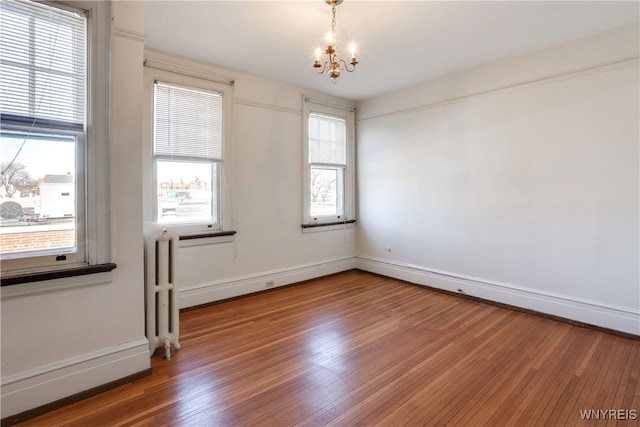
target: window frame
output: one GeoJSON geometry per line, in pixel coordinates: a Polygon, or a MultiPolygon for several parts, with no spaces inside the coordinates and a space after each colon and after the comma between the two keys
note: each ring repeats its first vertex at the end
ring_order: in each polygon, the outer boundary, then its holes
{"type": "MultiPolygon", "coordinates": [[[[26,272],[48,267],[52,262],[51,257],[56,258],[55,264],[56,268],[87,264],[87,242],[85,236],[87,218],[86,201],[86,180],[85,169],[77,159],[86,159],[86,140],[85,133],[58,129],[51,127],[46,127],[10,124],[3,123],[3,132],[14,134],[25,138],[44,139],[49,136],[53,138],[62,137],[74,138],[74,150],[76,162],[74,178],[74,230],[76,238],[75,251],[68,248],[61,248],[37,250],[31,252],[22,252],[16,255],[8,254],[2,257],[3,270],[21,270],[26,272]],[[57,258],[61,256],[65,259],[57,258]],[[9,268],[5,267],[9,263],[9,268]]],[[[35,228],[33,232],[39,232],[35,228]]]]}
{"type": "Polygon", "coordinates": [[[303,230],[317,229],[317,227],[332,226],[342,224],[350,224],[355,222],[355,108],[349,105],[340,105],[304,97],[303,102],[303,165],[304,169],[303,176],[303,211],[302,226],[303,230]],[[345,164],[313,163],[309,161],[310,142],[309,127],[309,117],[314,114],[341,119],[345,121],[346,139],[346,155],[345,164]],[[315,167],[326,167],[332,169],[343,169],[342,180],[342,190],[343,194],[342,201],[336,200],[337,205],[342,204],[342,212],[337,215],[311,215],[311,169],[315,167]]]}
{"type": "Polygon", "coordinates": [[[146,124],[148,139],[148,147],[145,151],[148,165],[148,179],[146,179],[145,221],[158,223],[157,176],[157,161],[179,161],[203,163],[210,163],[214,165],[216,177],[216,187],[212,195],[216,200],[216,209],[217,223],[203,221],[187,223],[175,222],[163,222],[162,225],[176,230],[181,237],[186,239],[190,237],[205,238],[219,233],[224,241],[229,240],[230,231],[232,227],[231,206],[231,167],[232,163],[231,142],[233,95],[233,82],[225,83],[220,80],[197,75],[191,73],[169,70],[157,65],[153,58],[145,61],[144,77],[146,112],[146,124]],[[154,152],[155,143],[154,138],[155,131],[154,126],[155,93],[154,85],[156,81],[192,89],[218,93],[222,96],[222,137],[221,160],[207,160],[181,159],[169,156],[157,156],[154,152]]]}
{"type": "MultiPolygon", "coordinates": [[[[2,260],[2,286],[110,271],[117,266],[111,262],[109,231],[110,218],[109,211],[109,166],[108,162],[109,142],[108,124],[111,101],[109,76],[110,6],[108,2],[96,2],[79,0],[71,2],[47,2],[48,5],[65,10],[82,10],[86,17],[86,106],[84,131],[78,133],[70,132],[80,138],[76,151],[76,233],[78,244],[77,256],[61,253],[66,258],[48,254],[37,256],[2,260]]],[[[28,127],[12,126],[12,130],[23,131],[28,127]]],[[[45,132],[47,128],[34,126],[34,131],[45,132]]]]}

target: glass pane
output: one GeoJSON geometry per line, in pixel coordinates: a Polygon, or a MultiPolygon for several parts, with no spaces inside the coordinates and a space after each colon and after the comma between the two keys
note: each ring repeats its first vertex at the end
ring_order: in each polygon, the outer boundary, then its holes
{"type": "Polygon", "coordinates": [[[157,165],[157,204],[158,210],[157,215],[158,223],[185,223],[202,222],[217,223],[217,199],[216,195],[217,163],[202,163],[158,160],[157,165]]]}
{"type": "Polygon", "coordinates": [[[313,163],[346,164],[346,122],[343,118],[332,117],[315,114],[310,114],[309,119],[309,162],[313,163]]]}
{"type": "Polygon", "coordinates": [[[310,170],[310,212],[311,216],[337,216],[343,214],[343,203],[342,199],[343,195],[343,178],[342,180],[343,171],[341,168],[321,167],[316,167],[312,166],[310,170]]]}
{"type": "Polygon", "coordinates": [[[50,253],[54,254],[74,252],[76,248],[76,188],[75,175],[76,143],[74,137],[53,135],[29,135],[5,132],[0,135],[0,221],[0,253],[3,259],[24,257],[50,253]]]}

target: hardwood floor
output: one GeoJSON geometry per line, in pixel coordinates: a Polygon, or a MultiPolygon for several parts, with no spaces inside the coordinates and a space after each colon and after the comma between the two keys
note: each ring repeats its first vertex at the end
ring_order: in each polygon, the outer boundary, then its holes
{"type": "Polygon", "coordinates": [[[181,348],[170,362],[157,355],[152,359],[153,375],[20,424],[24,426],[121,426],[125,425],[182,426],[460,426],[586,426],[603,425],[636,426],[640,424],[640,341],[624,338],[452,296],[359,271],[352,271],[293,286],[181,313],[181,348]],[[582,421],[581,411],[617,409],[614,421],[610,412],[597,414],[601,420],[582,421]]]}

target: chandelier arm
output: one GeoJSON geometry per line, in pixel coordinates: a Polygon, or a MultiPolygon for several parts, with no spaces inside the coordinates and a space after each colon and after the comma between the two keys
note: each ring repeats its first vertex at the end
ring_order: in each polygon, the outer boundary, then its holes
{"type": "Polygon", "coordinates": [[[356,63],[353,63],[353,62],[350,64],[347,63],[342,59],[339,60],[340,64],[340,69],[345,70],[349,72],[353,72],[354,71],[356,67],[356,63]],[[349,65],[351,65],[351,68],[349,68],[349,65]]]}
{"type": "Polygon", "coordinates": [[[321,66],[315,67],[317,75],[318,74],[322,74],[330,69],[330,65],[329,61],[325,61],[325,63],[321,66]]]}

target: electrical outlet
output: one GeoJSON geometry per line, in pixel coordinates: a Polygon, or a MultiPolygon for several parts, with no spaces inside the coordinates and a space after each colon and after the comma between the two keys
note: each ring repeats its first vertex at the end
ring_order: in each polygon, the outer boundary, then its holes
{"type": "Polygon", "coordinates": [[[274,287],[275,284],[274,281],[271,280],[266,282],[266,288],[270,288],[274,287]]]}

